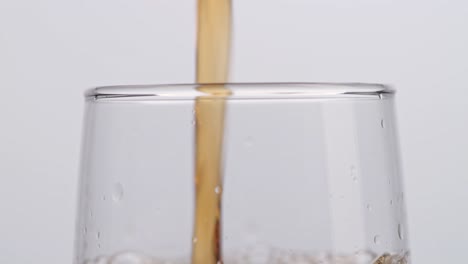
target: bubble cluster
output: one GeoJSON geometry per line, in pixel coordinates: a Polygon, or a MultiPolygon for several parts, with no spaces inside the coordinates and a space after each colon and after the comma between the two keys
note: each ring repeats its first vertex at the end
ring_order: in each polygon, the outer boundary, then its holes
{"type": "MultiPolygon", "coordinates": [[[[219,261],[218,264],[409,264],[408,254],[402,255],[394,255],[386,253],[379,255],[367,250],[358,251],[354,254],[344,255],[340,255],[324,253],[314,255],[303,253],[299,253],[292,250],[283,250],[275,249],[263,246],[251,248],[234,254],[228,254],[223,261],[219,261]]],[[[190,257],[177,260],[164,260],[152,258],[143,254],[132,252],[122,252],[109,257],[105,257],[101,256],[91,260],[86,261],[82,264],[187,264],[191,263],[190,257]]]]}

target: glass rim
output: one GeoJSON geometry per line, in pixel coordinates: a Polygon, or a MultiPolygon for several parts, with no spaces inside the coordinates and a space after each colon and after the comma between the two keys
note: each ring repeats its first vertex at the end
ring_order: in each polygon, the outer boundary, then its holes
{"type": "Polygon", "coordinates": [[[382,99],[385,97],[394,95],[396,91],[390,85],[374,83],[348,83],[314,82],[253,82],[249,83],[218,83],[166,84],[123,85],[96,87],[89,89],[84,93],[87,100],[100,101],[147,101],[170,100],[194,100],[198,98],[223,99],[229,100],[256,99],[321,99],[344,98],[353,98],[382,99]],[[229,95],[214,95],[198,88],[203,87],[218,87],[223,86],[229,90],[229,95]]]}

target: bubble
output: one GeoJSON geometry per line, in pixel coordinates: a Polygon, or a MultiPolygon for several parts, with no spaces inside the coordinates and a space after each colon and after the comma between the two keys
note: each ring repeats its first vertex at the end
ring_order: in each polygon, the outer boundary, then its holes
{"type": "Polygon", "coordinates": [[[402,240],[404,239],[404,236],[401,224],[399,222],[397,229],[399,239],[402,240]]]}
{"type": "Polygon", "coordinates": [[[110,264],[149,264],[158,263],[160,262],[155,262],[150,258],[142,254],[140,254],[129,252],[125,252],[114,255],[110,258],[109,263],[110,264]]]}
{"type": "Polygon", "coordinates": [[[124,193],[123,187],[121,183],[116,183],[113,188],[112,197],[113,201],[118,202],[122,200],[123,199],[124,193]]]}
{"type": "Polygon", "coordinates": [[[374,238],[374,243],[377,245],[381,244],[380,243],[380,236],[379,235],[375,235],[374,238]]]}

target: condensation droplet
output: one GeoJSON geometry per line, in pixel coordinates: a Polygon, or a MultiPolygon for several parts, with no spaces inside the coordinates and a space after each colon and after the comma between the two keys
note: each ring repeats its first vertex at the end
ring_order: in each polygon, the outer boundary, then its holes
{"type": "Polygon", "coordinates": [[[390,205],[393,205],[393,200],[390,200],[390,205]]]}
{"type": "Polygon", "coordinates": [[[96,235],[96,238],[99,239],[100,239],[101,233],[98,231],[96,235]]]}
{"type": "Polygon", "coordinates": [[[368,211],[372,211],[372,206],[369,204],[368,203],[366,207],[368,211]]]}
{"type": "Polygon", "coordinates": [[[400,223],[399,223],[397,228],[398,236],[400,240],[403,240],[404,238],[402,227],[400,223]]]}
{"type": "Polygon", "coordinates": [[[106,201],[106,196],[104,194],[103,198],[103,201],[106,201]]]}
{"type": "Polygon", "coordinates": [[[377,245],[381,244],[380,243],[380,237],[381,236],[378,235],[374,236],[374,243],[377,245]]]}
{"type": "Polygon", "coordinates": [[[122,200],[123,199],[124,193],[123,187],[121,183],[116,183],[113,188],[112,197],[113,201],[118,202],[122,200]]]}
{"type": "Polygon", "coordinates": [[[385,128],[385,120],[383,119],[382,118],[380,123],[382,128],[385,128]]]}
{"type": "Polygon", "coordinates": [[[195,126],[196,124],[196,120],[192,120],[191,123],[192,126],[195,126]]]}
{"type": "Polygon", "coordinates": [[[194,237],[192,240],[193,245],[194,244],[197,243],[198,240],[197,237],[194,237]]]}
{"type": "Polygon", "coordinates": [[[85,228],[84,226],[83,233],[86,234],[87,234],[87,230],[88,231],[86,226],[85,228]]]}

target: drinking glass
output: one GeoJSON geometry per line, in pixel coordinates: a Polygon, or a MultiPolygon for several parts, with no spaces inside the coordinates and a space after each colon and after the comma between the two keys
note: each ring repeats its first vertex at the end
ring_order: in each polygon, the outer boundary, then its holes
{"type": "Polygon", "coordinates": [[[263,264],[287,263],[410,264],[403,190],[399,160],[394,109],[394,91],[385,85],[349,83],[265,83],[245,84],[224,84],[231,94],[222,98],[212,98],[195,84],[126,86],[102,87],[89,90],[86,94],[86,111],[74,263],[129,264],[190,263],[194,242],[195,178],[195,105],[198,97],[225,101],[224,136],[222,150],[222,165],[223,185],[221,209],[221,229],[222,263],[263,264]]]}

